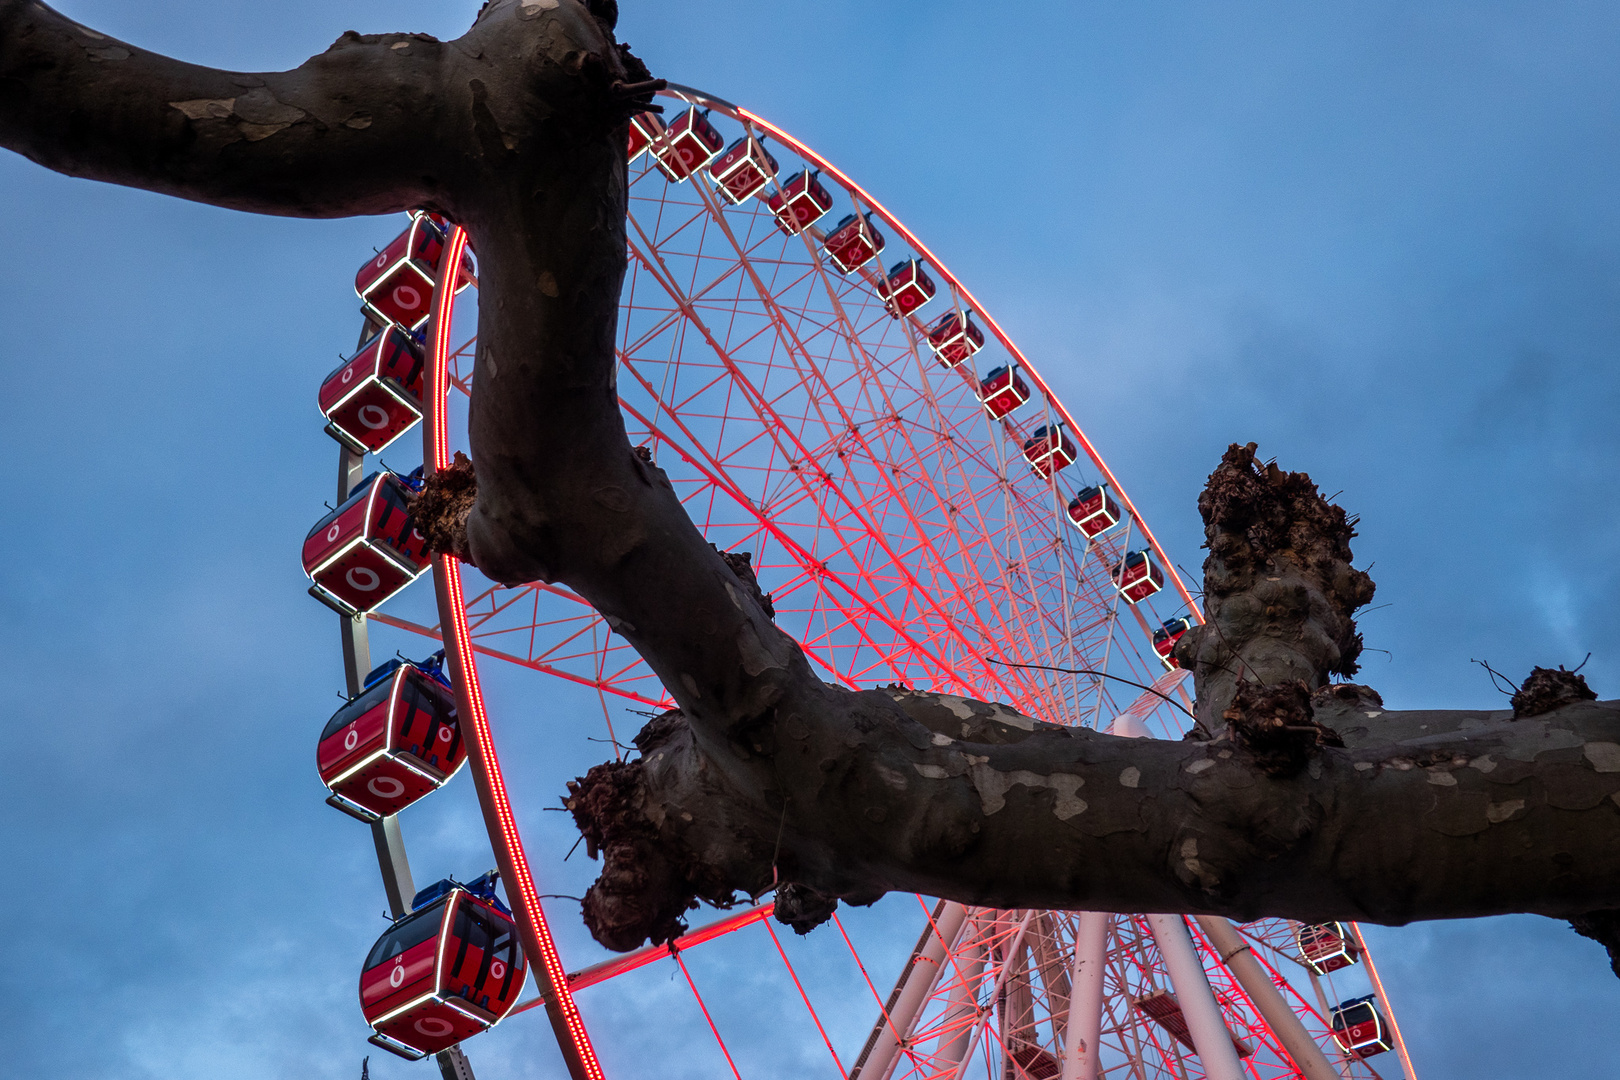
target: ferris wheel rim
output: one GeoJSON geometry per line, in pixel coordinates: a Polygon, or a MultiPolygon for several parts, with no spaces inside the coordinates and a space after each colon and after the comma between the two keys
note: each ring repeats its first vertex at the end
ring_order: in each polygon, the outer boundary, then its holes
{"type": "Polygon", "coordinates": [[[891,211],[849,175],[797,137],[753,111],[697,89],[671,82],[663,93],[697,105],[725,110],[745,125],[754,124],[823,171],[828,172],[906,240],[968,302],[1023,371],[1027,372],[1054,411],[1077,437],[1088,456],[1130,513],[1134,525],[1161,561],[1176,590],[1196,622],[1204,622],[1202,610],[1158,540],[1111,469],[1065,405],[996,318],[934,252],[891,211]]]}

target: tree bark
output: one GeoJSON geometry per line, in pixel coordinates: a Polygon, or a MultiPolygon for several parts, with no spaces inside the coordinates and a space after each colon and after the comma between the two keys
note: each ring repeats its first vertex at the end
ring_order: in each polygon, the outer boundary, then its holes
{"type": "Polygon", "coordinates": [[[570,804],[604,872],[585,905],[593,933],[616,949],[670,937],[695,896],[722,904],[777,887],[778,914],[802,931],[828,915],[836,899],[868,904],[890,889],[914,890],[980,905],[1390,921],[1529,911],[1568,917],[1620,910],[1620,708],[1575,697],[1561,676],[1535,688],[1536,715],[1477,712],[1388,713],[1371,691],[1328,680],[1353,674],[1359,643],[1351,613],[1373,595],[1370,579],[1350,566],[1350,526],[1304,476],[1255,465],[1252,447],[1232,447],[1199,503],[1206,524],[1209,624],[1186,635],[1175,653],[1197,680],[1196,737],[1177,743],[1130,740],[1042,723],[997,705],[895,687],[855,692],[821,683],[797,644],[775,627],[754,579],[703,540],[662,471],[630,450],[616,396],[614,338],[626,253],[626,119],[651,93],[646,71],[613,37],[611,0],[492,0],[461,39],[351,34],[291,72],[236,74],[173,61],[96,33],[31,0],[0,0],[0,143],[58,171],[254,212],[322,218],[430,207],[465,226],[480,260],[479,333],[469,429],[477,497],[449,499],[452,536],[442,542],[500,582],[561,581],[587,599],[646,659],[680,707],[641,732],[639,761],[601,766],[571,788],[570,804]]]}

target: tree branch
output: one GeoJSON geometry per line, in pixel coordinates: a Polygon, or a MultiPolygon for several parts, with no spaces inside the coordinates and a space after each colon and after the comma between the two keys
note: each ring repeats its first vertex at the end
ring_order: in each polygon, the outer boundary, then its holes
{"type": "Polygon", "coordinates": [[[639,761],[601,766],[571,788],[570,806],[605,872],[584,905],[594,933],[616,949],[671,936],[693,896],[723,904],[776,887],[779,916],[803,931],[830,912],[836,899],[867,904],[891,889],[915,890],[975,904],[1381,921],[1532,911],[1580,919],[1587,932],[1610,941],[1620,900],[1620,707],[1590,701],[1577,674],[1546,670],[1525,686],[1517,713],[1389,713],[1368,689],[1328,682],[1354,673],[1360,643],[1351,614],[1373,595],[1370,578],[1351,567],[1351,526],[1305,476],[1255,464],[1253,446],[1230,449],[1198,504],[1206,522],[1209,624],[1182,637],[1175,656],[1197,679],[1197,737],[1180,743],[1132,740],[1041,723],[1000,706],[900,688],[854,692],[820,682],[797,644],[776,628],[750,568],[713,550],[688,517],[665,473],[630,449],[616,398],[614,336],[626,254],[626,121],[657,85],[612,34],[613,0],[490,0],[466,35],[448,44],[418,35],[348,36],[292,72],[242,75],[181,63],[86,30],[34,0],[0,0],[0,142],[55,170],[255,212],[319,217],[432,207],[467,227],[480,260],[480,332],[471,409],[472,470],[435,495],[444,542],[500,582],[565,581],[645,657],[680,706],[641,732],[639,761]]]}

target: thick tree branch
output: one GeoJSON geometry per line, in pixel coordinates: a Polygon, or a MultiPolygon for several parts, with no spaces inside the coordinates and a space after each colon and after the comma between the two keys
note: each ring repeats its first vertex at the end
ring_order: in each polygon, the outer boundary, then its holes
{"type": "Polygon", "coordinates": [[[479,199],[482,184],[520,158],[562,152],[544,129],[549,122],[579,120],[602,133],[623,119],[624,105],[612,98],[610,84],[626,74],[601,22],[576,0],[497,0],[463,38],[449,44],[421,34],[346,35],[292,72],[235,73],[177,61],[96,32],[33,0],[0,0],[0,143],[56,171],[259,213],[311,217],[375,214],[424,206],[458,215],[479,199]]]}
{"type": "Polygon", "coordinates": [[[501,582],[563,581],[591,602],[652,666],[680,707],[641,733],[639,761],[600,767],[572,788],[569,804],[605,869],[585,908],[594,932],[614,948],[671,935],[693,896],[723,903],[776,888],[779,915],[802,930],[829,914],[835,899],[867,904],[890,889],[915,890],[975,904],[1385,921],[1529,911],[1569,917],[1611,947],[1620,899],[1620,707],[1591,701],[1574,673],[1542,671],[1510,713],[1388,713],[1372,691],[1328,681],[1353,674],[1360,643],[1351,614],[1372,596],[1372,581],[1351,566],[1350,525],[1305,476],[1256,465],[1252,446],[1231,448],[1199,503],[1206,524],[1208,624],[1182,638],[1175,655],[1197,678],[1197,738],[1180,742],[1129,740],[1041,723],[996,705],[897,688],[854,692],[821,683],[797,644],[776,628],[751,568],[712,549],[687,516],[665,474],[629,447],[616,397],[615,326],[626,257],[626,118],[655,88],[644,68],[612,39],[613,0],[491,0],[465,36],[447,44],[417,35],[348,36],[292,72],[241,75],[180,63],[101,36],[30,0],[0,0],[0,142],[55,170],[268,214],[335,216],[430,206],[466,226],[480,261],[480,332],[471,411],[472,471],[435,495],[443,543],[501,582]]]}

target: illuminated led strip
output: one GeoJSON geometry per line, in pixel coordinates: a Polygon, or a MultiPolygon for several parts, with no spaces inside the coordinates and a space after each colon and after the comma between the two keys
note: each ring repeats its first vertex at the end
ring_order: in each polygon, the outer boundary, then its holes
{"type": "MultiPolygon", "coordinates": [[[[528,864],[504,782],[483,699],[466,614],[458,560],[438,554],[433,561],[435,588],[447,651],[464,722],[470,729],[469,756],[485,807],[490,837],[528,953],[541,965],[537,977],[559,1039],[560,1048],[575,1080],[604,1080],[604,1074],[575,1003],[528,864]]],[[[467,243],[466,232],[454,226],[443,254],[430,327],[424,457],[428,476],[450,464],[445,398],[448,390],[451,315],[455,306],[453,282],[467,243]]]]}

